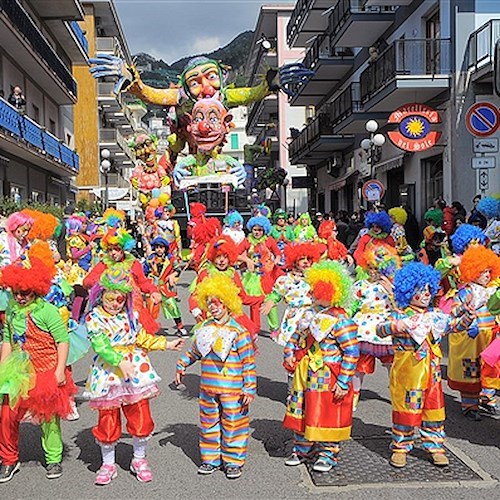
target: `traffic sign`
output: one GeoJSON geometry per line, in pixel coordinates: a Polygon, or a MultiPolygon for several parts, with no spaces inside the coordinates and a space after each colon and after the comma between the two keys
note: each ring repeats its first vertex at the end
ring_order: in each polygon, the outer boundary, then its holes
{"type": "Polygon", "coordinates": [[[480,170],[479,175],[479,187],[482,192],[486,191],[489,187],[489,175],[488,170],[480,170]]]}
{"type": "Polygon", "coordinates": [[[495,153],[499,152],[499,142],[498,138],[494,137],[487,138],[473,138],[474,153],[495,153]]]}
{"type": "Polygon", "coordinates": [[[367,181],[363,184],[362,189],[362,195],[365,200],[369,202],[375,202],[380,201],[383,197],[385,193],[385,188],[383,184],[379,181],[375,179],[367,181]]]}
{"type": "Polygon", "coordinates": [[[486,137],[494,134],[500,125],[500,112],[496,106],[488,102],[481,102],[475,104],[468,109],[466,116],[466,124],[467,128],[472,135],[479,137],[486,137]]]}
{"type": "Polygon", "coordinates": [[[496,157],[492,156],[482,156],[480,157],[473,157],[472,160],[472,168],[475,169],[494,169],[496,166],[496,157]]]}

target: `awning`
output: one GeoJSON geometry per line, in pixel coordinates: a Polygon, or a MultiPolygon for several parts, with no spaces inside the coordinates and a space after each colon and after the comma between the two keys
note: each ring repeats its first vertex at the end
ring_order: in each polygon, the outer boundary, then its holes
{"type": "MultiPolygon", "coordinates": [[[[130,193],[129,188],[108,188],[108,200],[111,201],[119,200],[123,198],[130,193]]],[[[105,188],[92,188],[90,191],[99,198],[104,198],[105,194],[105,188]]]]}
{"type": "Polygon", "coordinates": [[[402,154],[384,161],[376,163],[374,166],[375,171],[378,173],[386,172],[391,170],[397,168],[401,167],[403,165],[406,154],[402,152],[402,154]]]}
{"type": "Polygon", "coordinates": [[[339,178],[334,182],[329,185],[328,188],[330,190],[337,191],[343,188],[352,177],[357,176],[359,172],[358,170],[354,170],[354,171],[347,173],[343,176],[339,178]]]}

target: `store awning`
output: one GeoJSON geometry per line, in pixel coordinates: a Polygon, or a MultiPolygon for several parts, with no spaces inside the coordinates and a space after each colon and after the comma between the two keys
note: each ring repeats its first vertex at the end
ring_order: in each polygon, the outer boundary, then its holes
{"type": "MultiPolygon", "coordinates": [[[[111,201],[119,200],[123,198],[130,193],[129,188],[108,188],[108,200],[111,201]]],[[[104,198],[105,188],[92,188],[90,191],[99,198],[104,198]]]]}
{"type": "Polygon", "coordinates": [[[403,166],[404,160],[406,153],[401,154],[387,160],[379,162],[374,165],[375,171],[378,173],[386,172],[399,167],[403,166]]]}
{"type": "Polygon", "coordinates": [[[343,188],[348,182],[351,178],[358,175],[358,170],[354,170],[337,179],[335,182],[331,183],[328,187],[329,190],[337,191],[343,188]]]}

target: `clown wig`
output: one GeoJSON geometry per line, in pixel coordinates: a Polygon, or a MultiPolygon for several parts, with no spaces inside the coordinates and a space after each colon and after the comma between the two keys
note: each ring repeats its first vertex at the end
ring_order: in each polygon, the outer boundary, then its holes
{"type": "Polygon", "coordinates": [[[264,234],[268,235],[270,233],[271,229],[271,224],[268,218],[263,216],[254,216],[248,220],[246,227],[250,231],[252,230],[254,226],[259,226],[263,228],[264,232],[264,234]]]}
{"type": "Polygon", "coordinates": [[[234,282],[228,277],[224,275],[218,275],[206,278],[198,285],[195,292],[201,309],[204,311],[208,311],[208,300],[213,297],[217,298],[227,307],[230,312],[236,316],[240,316],[243,311],[242,306],[242,302],[239,296],[240,291],[234,282]]]}
{"type": "Polygon", "coordinates": [[[263,203],[260,204],[253,208],[253,214],[256,218],[260,216],[270,218],[272,214],[270,208],[263,203]]]}
{"type": "Polygon", "coordinates": [[[190,213],[191,217],[196,218],[200,218],[206,215],[207,208],[203,203],[197,202],[191,202],[189,205],[190,209],[190,213]]]}
{"type": "Polygon", "coordinates": [[[85,221],[85,217],[78,215],[73,215],[68,217],[65,222],[66,226],[67,234],[71,236],[81,233],[83,225],[85,221]]]}
{"type": "Polygon", "coordinates": [[[464,253],[464,252],[471,243],[474,242],[484,245],[486,242],[486,237],[479,227],[468,224],[461,224],[450,238],[452,245],[453,252],[460,255],[464,253]]]}
{"type": "Polygon", "coordinates": [[[365,228],[371,229],[373,225],[377,225],[381,228],[383,233],[389,233],[393,224],[391,219],[386,211],[374,212],[373,211],[367,213],[365,217],[365,228]]]}
{"type": "Polygon", "coordinates": [[[232,228],[236,225],[235,224],[239,222],[242,226],[243,224],[243,218],[239,212],[235,210],[230,210],[224,219],[225,224],[229,227],[232,228]]]}
{"type": "Polygon", "coordinates": [[[328,240],[331,236],[332,238],[333,233],[336,229],[336,225],[335,221],[331,220],[326,220],[322,221],[318,228],[318,234],[319,238],[326,240],[328,240]]]}
{"type": "Polygon", "coordinates": [[[203,223],[196,224],[196,225],[192,230],[192,238],[196,244],[200,245],[204,245],[208,243],[211,239],[218,236],[222,233],[222,229],[220,221],[215,217],[210,217],[205,219],[203,223]]]}
{"type": "Polygon", "coordinates": [[[463,254],[459,268],[461,281],[465,283],[470,282],[474,282],[484,271],[489,269],[491,274],[491,280],[495,280],[500,274],[500,257],[495,254],[492,250],[480,245],[472,245],[463,254]]]}
{"type": "Polygon", "coordinates": [[[417,291],[422,290],[428,285],[432,297],[435,296],[439,289],[440,273],[431,266],[419,262],[417,263],[413,262],[406,265],[396,272],[394,282],[394,295],[396,303],[400,308],[405,308],[409,306],[412,298],[417,291]]]}
{"type": "Polygon", "coordinates": [[[408,215],[405,209],[401,207],[394,207],[390,209],[389,209],[388,213],[391,218],[397,223],[401,225],[403,225],[407,222],[408,215]]]}
{"type": "Polygon", "coordinates": [[[500,217],[500,200],[496,199],[492,197],[485,197],[479,201],[477,206],[477,210],[489,219],[496,218],[500,217]]]}
{"type": "Polygon", "coordinates": [[[110,228],[116,228],[124,225],[125,217],[125,211],[119,210],[112,208],[108,208],[103,214],[102,218],[106,226],[110,228]]]}
{"type": "Polygon", "coordinates": [[[295,263],[299,260],[304,257],[309,257],[313,263],[317,263],[320,259],[322,254],[324,251],[324,245],[320,244],[308,243],[293,243],[285,246],[285,264],[286,268],[290,269],[294,267],[295,263]]]}
{"type": "Polygon", "coordinates": [[[396,249],[392,246],[381,242],[375,245],[369,245],[357,261],[357,264],[366,270],[371,269],[377,269],[382,275],[392,279],[394,276],[397,270],[401,268],[401,260],[396,249]]]}
{"type": "Polygon", "coordinates": [[[215,258],[220,255],[227,255],[229,261],[229,265],[233,265],[236,261],[239,255],[238,247],[230,237],[224,235],[213,238],[210,242],[207,251],[207,258],[210,262],[214,262],[215,258]]]}
{"type": "Polygon", "coordinates": [[[132,292],[133,288],[133,282],[131,276],[122,269],[118,268],[109,268],[101,275],[99,283],[103,290],[111,290],[120,292],[126,294],[132,292]]]}
{"type": "Polygon", "coordinates": [[[310,267],[306,272],[306,281],[311,288],[312,293],[315,299],[327,301],[331,306],[338,307],[346,307],[351,297],[352,280],[344,266],[338,262],[334,261],[322,261],[310,267]]]}
{"type": "Polygon", "coordinates": [[[35,240],[43,240],[45,241],[53,238],[59,225],[59,220],[54,215],[30,209],[24,209],[22,212],[33,218],[34,222],[28,234],[28,239],[32,241],[35,240]]]}
{"type": "Polygon", "coordinates": [[[44,241],[37,241],[31,245],[28,251],[29,259],[35,258],[43,262],[47,267],[51,269],[55,277],[56,272],[56,268],[54,258],[54,254],[48,242],[44,241]]]}
{"type": "Polygon", "coordinates": [[[424,216],[424,220],[427,221],[431,221],[435,227],[439,227],[442,225],[443,221],[443,211],[439,209],[430,209],[425,212],[424,216]]]}
{"type": "Polygon", "coordinates": [[[286,220],[288,216],[287,215],[287,214],[284,209],[278,208],[273,215],[272,219],[274,223],[277,223],[277,221],[279,218],[283,218],[286,220]]]}
{"type": "Polygon", "coordinates": [[[126,251],[130,251],[135,248],[136,243],[135,241],[129,232],[122,228],[110,228],[106,233],[102,239],[101,244],[102,248],[106,251],[111,246],[119,246],[122,250],[126,251]]]}
{"type": "Polygon", "coordinates": [[[13,233],[15,230],[21,226],[31,226],[34,222],[33,218],[24,211],[20,212],[16,212],[12,214],[7,218],[6,223],[6,228],[9,233],[13,233]]]}

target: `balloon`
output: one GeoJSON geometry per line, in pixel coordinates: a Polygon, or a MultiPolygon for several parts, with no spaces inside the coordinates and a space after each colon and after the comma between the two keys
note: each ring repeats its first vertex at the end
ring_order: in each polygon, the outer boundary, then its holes
{"type": "Polygon", "coordinates": [[[161,193],[158,198],[160,202],[161,205],[164,205],[169,203],[170,201],[170,195],[166,193],[161,193]]]}
{"type": "Polygon", "coordinates": [[[162,191],[158,188],[154,188],[153,190],[152,188],[152,197],[154,198],[158,198],[160,196],[161,192],[162,191]]]}
{"type": "Polygon", "coordinates": [[[150,200],[149,205],[150,207],[157,208],[160,204],[159,200],[155,198],[155,199],[150,200]]]}

